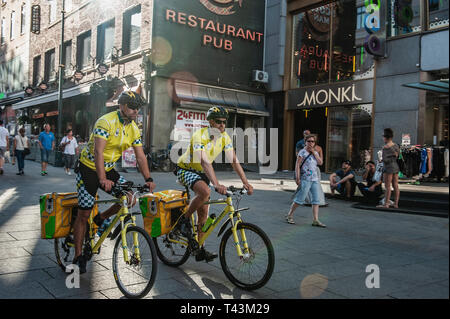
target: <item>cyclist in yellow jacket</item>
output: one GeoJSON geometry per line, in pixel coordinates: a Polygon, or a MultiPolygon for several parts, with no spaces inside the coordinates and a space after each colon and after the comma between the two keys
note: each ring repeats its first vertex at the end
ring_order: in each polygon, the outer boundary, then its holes
{"type": "MultiPolygon", "coordinates": [[[[225,132],[226,124],[228,117],[228,111],[224,108],[220,106],[216,106],[209,109],[207,115],[207,119],[210,123],[210,127],[197,130],[192,136],[189,149],[179,158],[176,171],[177,179],[181,183],[195,192],[195,195],[180,222],[182,234],[189,238],[191,235],[190,217],[196,210],[198,214],[198,228],[199,240],[203,235],[202,228],[208,217],[208,205],[203,204],[209,199],[210,193],[210,189],[209,184],[212,183],[218,193],[225,195],[227,190],[226,187],[220,184],[213,169],[212,162],[224,151],[228,160],[241,179],[245,188],[250,196],[253,192],[253,187],[249,183],[243,170],[236,156],[230,136],[225,132]]],[[[210,261],[218,256],[206,251],[203,246],[200,250],[195,252],[197,261],[205,260],[210,261]]]]}
{"type": "MultiPolygon", "coordinates": [[[[78,214],[74,224],[75,257],[73,263],[78,265],[81,273],[86,272],[86,260],[82,254],[82,244],[87,222],[94,204],[98,188],[110,193],[115,183],[124,183],[125,179],[114,169],[116,163],[122,155],[122,152],[130,147],[134,149],[139,168],[151,193],[155,186],[151,177],[146,158],[143,150],[140,132],[135,121],[137,117],[139,110],[145,103],[141,96],[137,92],[127,91],[121,94],[118,101],[120,109],[100,117],[96,122],[88,143],[81,153],[78,167],[76,169],[76,177],[78,197],[78,214]]],[[[120,205],[116,204],[94,218],[95,223],[100,226],[106,218],[113,216],[120,210],[120,205]]]]}

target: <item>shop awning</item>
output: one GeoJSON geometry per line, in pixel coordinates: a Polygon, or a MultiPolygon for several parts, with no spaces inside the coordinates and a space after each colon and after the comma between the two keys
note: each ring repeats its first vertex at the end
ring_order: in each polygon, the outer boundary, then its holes
{"type": "Polygon", "coordinates": [[[449,79],[443,79],[439,80],[430,81],[411,83],[407,84],[403,84],[403,86],[418,89],[439,93],[449,93],[449,79]]]}
{"type": "MultiPolygon", "coordinates": [[[[58,96],[59,92],[57,91],[50,93],[41,95],[25,99],[21,102],[17,103],[13,105],[13,109],[16,110],[28,107],[56,101],[58,100],[58,96]]],[[[63,97],[64,99],[73,97],[78,95],[83,94],[89,93],[90,87],[92,84],[102,80],[101,78],[92,82],[86,83],[70,88],[63,90],[63,97]]]]}
{"type": "Polygon", "coordinates": [[[248,92],[214,87],[185,82],[177,81],[175,83],[175,92],[178,98],[183,101],[195,102],[209,106],[218,105],[224,106],[238,113],[261,116],[269,116],[269,112],[266,110],[265,103],[265,95],[248,92]]]}
{"type": "Polygon", "coordinates": [[[11,105],[19,102],[23,100],[24,98],[24,92],[19,93],[13,94],[12,94],[2,99],[0,99],[0,106],[11,105]]]}

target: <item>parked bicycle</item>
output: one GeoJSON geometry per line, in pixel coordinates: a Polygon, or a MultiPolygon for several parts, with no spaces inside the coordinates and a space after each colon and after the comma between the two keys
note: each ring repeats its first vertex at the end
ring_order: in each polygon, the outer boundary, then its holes
{"type": "MultiPolygon", "coordinates": [[[[179,217],[168,234],[153,238],[158,256],[163,263],[173,267],[177,267],[185,263],[191,255],[195,254],[218,225],[223,218],[227,217],[227,221],[223,223],[217,236],[223,235],[220,243],[219,256],[222,269],[229,280],[238,287],[247,290],[252,290],[261,288],[268,282],[272,275],[275,261],[274,250],[270,240],[261,228],[253,224],[243,222],[241,212],[248,210],[249,208],[239,208],[239,202],[247,192],[244,188],[236,188],[231,185],[228,189],[226,199],[211,200],[204,204],[213,205],[226,205],[223,211],[211,224],[199,242],[195,214],[191,216],[192,233],[196,243],[189,243],[188,239],[181,234],[178,223],[179,217]],[[236,209],[233,205],[233,196],[236,200],[236,209]]],[[[186,191],[189,200],[189,189],[186,187],[186,191]]]]}
{"type": "MultiPolygon", "coordinates": [[[[87,229],[83,245],[83,254],[88,261],[95,255],[100,253],[102,244],[109,235],[111,241],[116,240],[114,247],[112,259],[112,269],[116,283],[120,291],[128,298],[141,298],[147,295],[154,283],[157,271],[157,256],[154,244],[145,230],[136,225],[136,216],[141,213],[130,213],[129,208],[138,194],[148,192],[147,186],[133,186],[133,182],[128,182],[123,184],[117,184],[113,187],[112,192],[117,198],[106,200],[97,200],[95,204],[115,203],[119,203],[122,207],[109,226],[101,235],[97,240],[95,236],[97,227],[93,221],[93,214],[89,217],[87,229]],[[128,204],[127,193],[132,193],[132,199],[128,204]],[[134,193],[133,188],[137,190],[134,193]]],[[[73,235],[69,234],[66,238],[56,238],[54,242],[54,248],[57,262],[64,272],[72,261],[74,256],[75,250],[73,235]]],[[[72,216],[72,221],[74,221],[76,216],[72,216]]]]}
{"type": "Polygon", "coordinates": [[[146,155],[149,168],[153,171],[155,170],[159,170],[165,172],[169,172],[173,170],[173,164],[170,158],[170,156],[171,144],[169,144],[167,149],[157,150],[159,151],[153,152],[146,152],[146,155]]]}

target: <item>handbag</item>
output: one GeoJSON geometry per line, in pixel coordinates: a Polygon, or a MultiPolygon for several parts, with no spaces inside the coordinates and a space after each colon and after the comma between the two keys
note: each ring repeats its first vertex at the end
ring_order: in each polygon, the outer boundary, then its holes
{"type": "Polygon", "coordinates": [[[30,154],[31,152],[29,148],[27,147],[25,147],[25,143],[23,141],[22,137],[20,137],[21,139],[22,144],[24,148],[24,156],[26,156],[30,154]]]}
{"type": "MultiPolygon", "coordinates": [[[[67,145],[70,144],[70,141],[62,143],[64,142],[62,140],[61,143],[58,148],[60,152],[64,152],[67,145]],[[62,145],[63,144],[65,145],[62,145]]],[[[64,138],[63,139],[64,141],[64,138]]]]}

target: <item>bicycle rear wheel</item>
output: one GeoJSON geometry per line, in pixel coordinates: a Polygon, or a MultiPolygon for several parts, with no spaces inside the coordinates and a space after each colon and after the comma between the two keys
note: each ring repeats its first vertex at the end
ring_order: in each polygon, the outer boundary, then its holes
{"type": "Polygon", "coordinates": [[[54,241],[54,248],[55,252],[56,260],[58,264],[65,273],[68,265],[71,265],[74,258],[75,250],[74,244],[73,237],[74,236],[70,235],[64,238],[56,238],[54,241]]]}
{"type": "Polygon", "coordinates": [[[153,239],[158,257],[165,264],[172,267],[177,267],[185,263],[188,259],[190,255],[190,251],[187,246],[173,241],[175,240],[179,240],[178,236],[173,231],[168,234],[154,238],[153,239]]]}
{"type": "Polygon", "coordinates": [[[273,272],[275,259],[272,245],[269,238],[260,228],[255,225],[247,223],[240,223],[237,228],[237,233],[239,240],[239,244],[244,254],[243,258],[237,255],[236,248],[231,227],[226,231],[221,240],[219,253],[222,269],[229,280],[238,287],[247,290],[253,290],[258,289],[265,285],[271,277],[273,272]],[[245,235],[249,247],[249,251],[244,251],[243,239],[241,237],[241,230],[245,230],[245,235]]]}
{"type": "Polygon", "coordinates": [[[141,227],[131,226],[126,229],[126,242],[128,250],[128,255],[129,261],[127,264],[124,259],[124,251],[123,246],[126,246],[122,241],[122,236],[119,236],[115,244],[113,254],[113,272],[116,283],[120,291],[128,298],[134,299],[141,298],[147,295],[154,283],[157,271],[157,259],[154,244],[146,232],[141,227]],[[135,245],[134,238],[135,233],[137,235],[138,245],[135,245]],[[137,256],[136,249],[138,249],[140,257],[137,256]]]}

